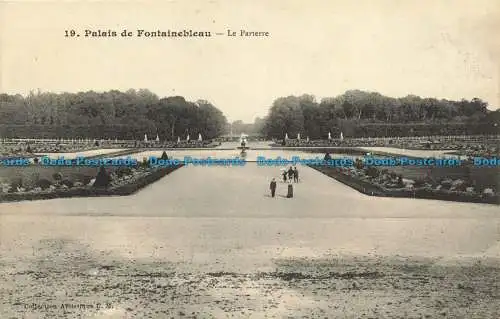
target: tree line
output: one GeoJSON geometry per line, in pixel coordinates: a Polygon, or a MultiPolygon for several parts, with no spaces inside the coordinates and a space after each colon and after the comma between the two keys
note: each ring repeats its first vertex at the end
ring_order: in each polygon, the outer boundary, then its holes
{"type": "Polygon", "coordinates": [[[244,123],[243,121],[239,120],[233,121],[230,125],[228,129],[228,132],[233,132],[231,133],[235,136],[241,135],[243,133],[244,133],[248,135],[261,135],[261,133],[265,123],[265,120],[259,117],[256,117],[253,123],[244,123]]]}
{"type": "Polygon", "coordinates": [[[498,134],[498,124],[500,124],[500,110],[492,111],[487,110],[488,104],[480,99],[453,101],[449,100],[432,98],[424,98],[413,95],[400,98],[387,97],[379,93],[356,90],[350,90],[339,96],[324,98],[319,102],[311,95],[280,97],[273,102],[262,129],[262,133],[269,138],[282,138],[286,133],[293,139],[299,132],[303,138],[308,136],[312,139],[325,138],[329,132],[336,134],[342,132],[349,137],[452,135],[477,134],[498,134]]]}
{"type": "Polygon", "coordinates": [[[0,137],[43,138],[97,138],[142,139],[145,134],[154,139],[157,133],[162,140],[176,140],[179,136],[182,140],[189,134],[195,139],[199,134],[208,139],[221,135],[226,131],[227,121],[222,112],[208,101],[204,100],[199,100],[195,102],[186,101],[184,97],[176,96],[161,98],[148,90],[144,89],[136,90],[132,89],[125,92],[114,90],[106,92],[96,92],[92,91],[73,93],[30,92],[26,97],[19,95],[0,94],[0,137]]]}
{"type": "Polygon", "coordinates": [[[0,94],[0,137],[41,138],[95,138],[142,139],[146,133],[152,139],[158,134],[162,140],[184,139],[188,133],[195,139],[199,133],[206,139],[217,137],[232,130],[234,134],[260,132],[268,138],[283,138],[286,133],[293,139],[299,132],[304,139],[307,135],[312,139],[325,139],[330,131],[335,138],[342,131],[345,137],[451,135],[484,134],[498,134],[500,119],[500,110],[488,111],[487,103],[479,99],[452,101],[443,99],[425,98],[412,95],[401,98],[388,97],[375,92],[352,90],[335,97],[324,98],[319,102],[311,95],[280,97],[274,101],[267,116],[250,125],[237,121],[230,126],[222,112],[205,99],[191,102],[180,96],[160,98],[147,89],[131,90],[124,92],[114,90],[99,93],[93,91],[74,93],[29,92],[28,96],[0,94]]]}

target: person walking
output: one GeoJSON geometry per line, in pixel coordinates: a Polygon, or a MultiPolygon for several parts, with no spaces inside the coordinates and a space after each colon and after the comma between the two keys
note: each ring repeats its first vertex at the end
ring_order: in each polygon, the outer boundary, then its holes
{"type": "Polygon", "coordinates": [[[271,195],[274,199],[275,196],[275,193],[277,185],[275,178],[273,178],[270,184],[270,187],[271,195]]]}
{"type": "Polygon", "coordinates": [[[291,165],[288,171],[288,178],[291,182],[292,181],[294,173],[292,166],[291,165]]]}
{"type": "Polygon", "coordinates": [[[299,173],[297,168],[296,167],[295,165],[293,172],[294,172],[293,176],[294,174],[294,182],[298,183],[299,181],[299,173]]]}
{"type": "Polygon", "coordinates": [[[283,182],[285,182],[286,184],[287,180],[287,171],[284,171],[282,175],[283,177],[283,182]]]}
{"type": "Polygon", "coordinates": [[[293,198],[293,186],[291,178],[289,181],[288,187],[287,198],[293,198]]]}

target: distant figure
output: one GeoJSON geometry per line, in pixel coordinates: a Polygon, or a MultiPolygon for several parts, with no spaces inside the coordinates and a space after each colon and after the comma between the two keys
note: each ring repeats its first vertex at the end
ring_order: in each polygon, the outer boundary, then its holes
{"type": "Polygon", "coordinates": [[[294,166],[293,173],[294,171],[293,177],[294,175],[294,182],[298,183],[299,179],[299,173],[297,168],[295,167],[294,166]]]}
{"type": "Polygon", "coordinates": [[[287,197],[288,198],[293,198],[293,187],[292,180],[289,180],[288,188],[287,197]]]}
{"type": "Polygon", "coordinates": [[[287,180],[287,171],[284,171],[282,175],[283,177],[283,182],[285,182],[286,184],[287,180]]]}
{"type": "Polygon", "coordinates": [[[292,181],[294,174],[293,167],[292,169],[291,165],[288,171],[288,178],[291,182],[292,181]]]}
{"type": "Polygon", "coordinates": [[[277,185],[275,178],[273,178],[270,184],[271,195],[274,199],[275,196],[275,193],[277,185]]]}

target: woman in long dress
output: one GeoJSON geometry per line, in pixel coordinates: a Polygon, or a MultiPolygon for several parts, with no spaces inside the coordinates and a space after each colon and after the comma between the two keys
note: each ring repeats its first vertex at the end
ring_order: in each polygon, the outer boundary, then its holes
{"type": "Polygon", "coordinates": [[[293,198],[293,185],[292,180],[289,180],[288,189],[287,198],[293,198]]]}

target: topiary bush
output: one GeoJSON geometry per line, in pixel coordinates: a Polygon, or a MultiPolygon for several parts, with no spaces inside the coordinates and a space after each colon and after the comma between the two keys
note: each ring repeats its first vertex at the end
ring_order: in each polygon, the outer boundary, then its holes
{"type": "Polygon", "coordinates": [[[144,157],[142,163],[141,161],[140,167],[144,168],[148,168],[149,167],[149,163],[146,157],[144,157]]]}
{"type": "Polygon", "coordinates": [[[361,159],[358,158],[355,160],[354,167],[358,169],[363,169],[364,167],[363,161],[361,159]]]}
{"type": "Polygon", "coordinates": [[[366,168],[365,169],[365,174],[370,177],[375,178],[379,176],[380,175],[380,171],[375,167],[374,166],[370,166],[366,168]]]}
{"type": "Polygon", "coordinates": [[[103,187],[105,188],[109,186],[111,182],[111,178],[109,174],[103,166],[101,166],[97,175],[96,174],[96,179],[93,186],[96,187],[103,187]]]}
{"type": "Polygon", "coordinates": [[[53,174],[52,177],[55,181],[60,181],[64,178],[63,177],[62,173],[58,172],[57,172],[53,174]]]}
{"type": "Polygon", "coordinates": [[[116,176],[119,178],[120,178],[126,175],[131,175],[132,173],[132,169],[129,167],[119,167],[115,172],[116,176]]]}
{"type": "Polygon", "coordinates": [[[404,185],[403,178],[402,174],[398,174],[397,177],[397,183],[398,187],[403,187],[404,185]]]}

